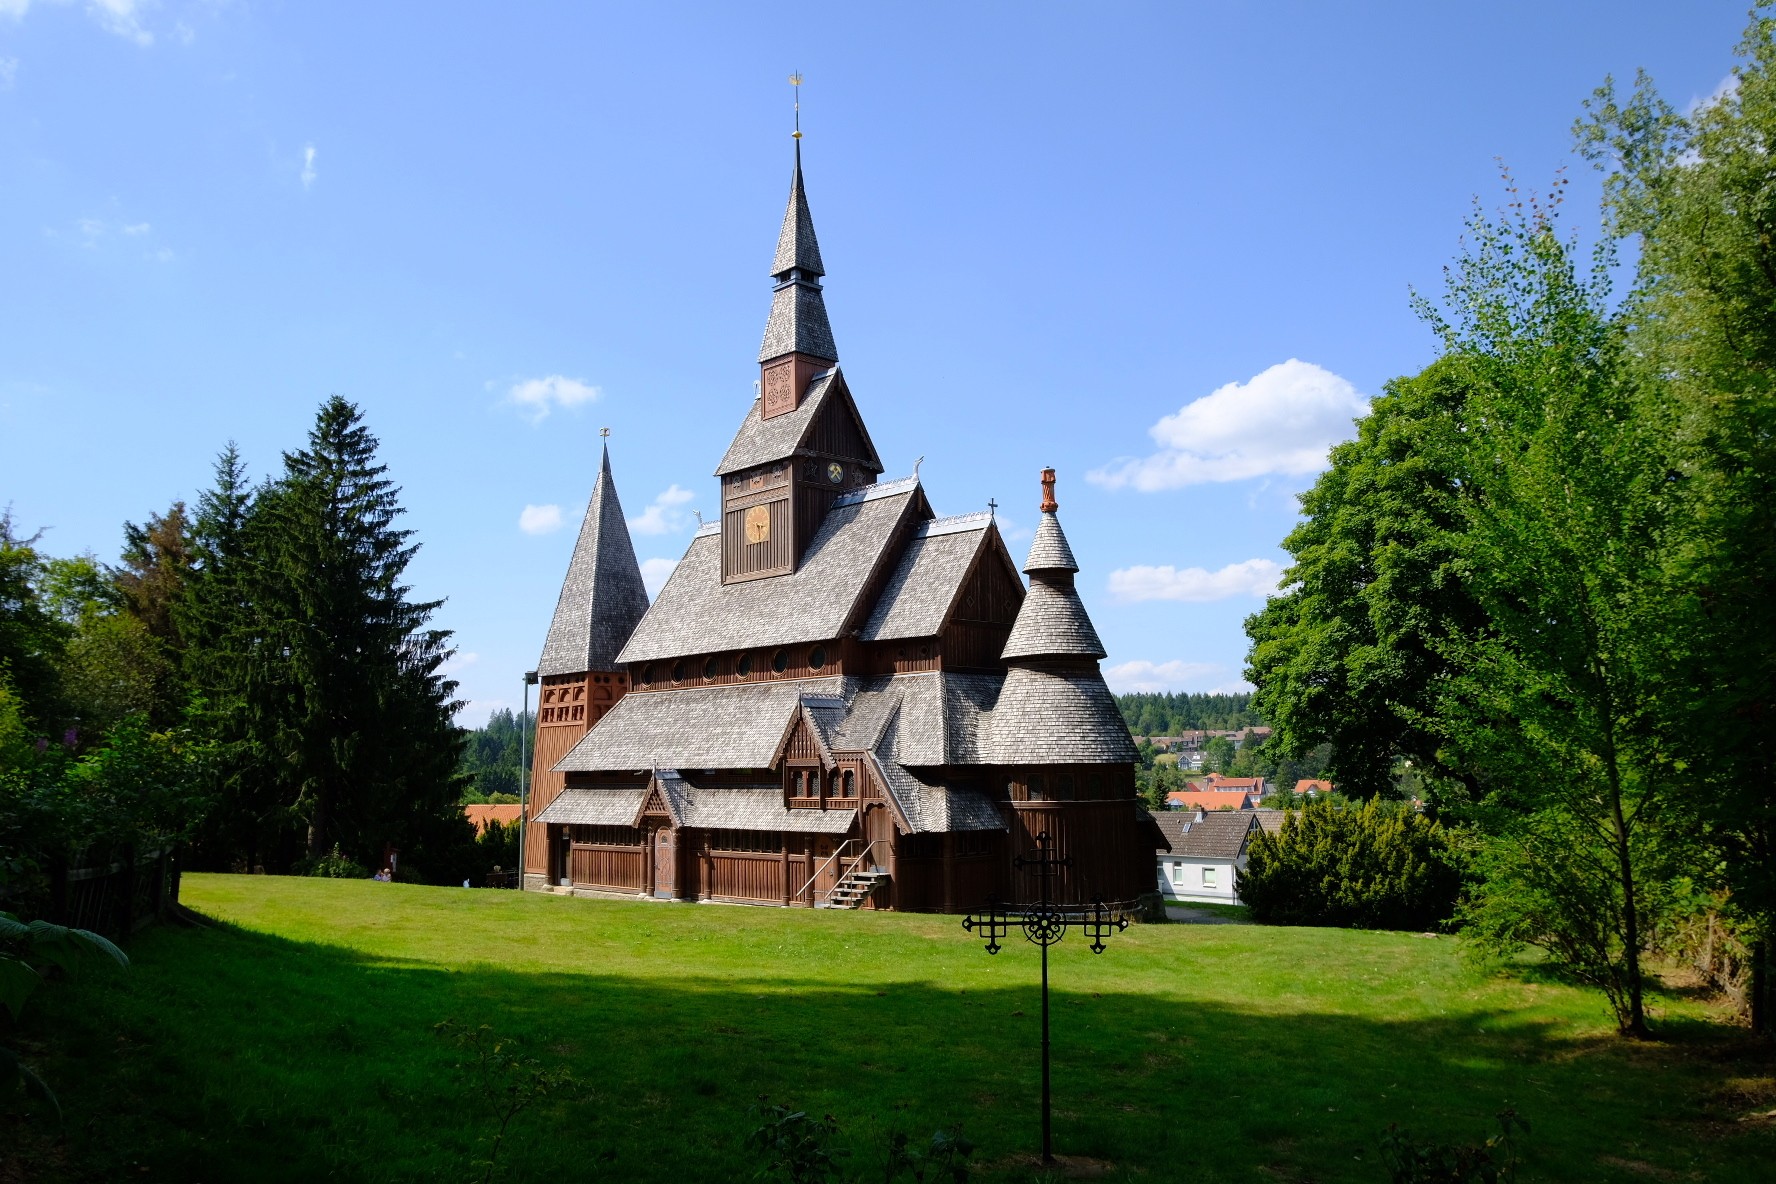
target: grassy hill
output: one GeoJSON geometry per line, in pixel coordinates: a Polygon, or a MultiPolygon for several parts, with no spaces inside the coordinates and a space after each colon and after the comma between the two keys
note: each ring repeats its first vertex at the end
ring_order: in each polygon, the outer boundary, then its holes
{"type": "MultiPolygon", "coordinates": [[[[499,1179],[693,1181],[750,1179],[757,1164],[741,1148],[758,1094],[837,1117],[849,1179],[878,1180],[891,1126],[922,1136],[960,1119],[990,1180],[1035,1179],[1023,1156],[1036,1143],[1038,1005],[1035,950],[1020,942],[989,958],[954,918],[612,902],[360,882],[189,875],[184,899],[223,926],[144,931],[128,974],[49,989],[20,1035],[68,1108],[67,1144],[27,1140],[31,1166],[7,1179],[385,1181],[473,1179],[496,1121],[432,1025],[484,1023],[585,1082],[583,1096],[558,1096],[515,1120],[499,1179]]],[[[1752,1060],[1704,1002],[1667,992],[1655,1004],[1667,1041],[1642,1047],[1617,1040],[1599,999],[1558,983],[1483,973],[1464,965],[1452,940],[1393,933],[1175,925],[1131,928],[1097,958],[1072,938],[1055,953],[1054,1059],[1057,1150],[1113,1162],[1115,1179],[1214,1181],[1384,1181],[1376,1137],[1392,1121],[1437,1139],[1479,1140],[1507,1102],[1532,1122],[1525,1180],[1765,1179],[1776,1154],[1776,1123],[1744,1116],[1776,1107],[1770,1059],[1752,1060]]]]}

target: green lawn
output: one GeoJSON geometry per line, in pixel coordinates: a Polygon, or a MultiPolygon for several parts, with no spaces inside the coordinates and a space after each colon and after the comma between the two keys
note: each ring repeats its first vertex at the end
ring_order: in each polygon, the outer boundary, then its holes
{"type": "MultiPolygon", "coordinates": [[[[761,1093],[838,1117],[850,1179],[878,1180],[889,1127],[920,1133],[962,1120],[991,1181],[1035,1178],[1020,1156],[1036,1143],[1038,1006],[1035,950],[1020,941],[993,958],[951,918],[617,902],[357,882],[188,875],[183,899],[223,925],[206,930],[151,928],[134,941],[129,973],[47,988],[17,1035],[68,1108],[66,1142],[26,1139],[27,1164],[0,1168],[0,1179],[464,1181],[493,1124],[431,1026],[444,1019],[489,1024],[581,1077],[589,1091],[518,1118],[505,1180],[750,1180],[747,1110],[761,1093]],[[607,1148],[617,1159],[600,1177],[593,1157],[607,1148]]],[[[1053,960],[1057,1149],[1114,1163],[1113,1178],[1161,1181],[1383,1181],[1375,1140],[1390,1121],[1439,1139],[1479,1139],[1507,1101],[1531,1120],[1526,1180],[1769,1180],[1776,1160],[1776,1123],[1747,1115],[1776,1108],[1775,1068],[1699,1000],[1664,994],[1654,1004],[1666,1041],[1637,1047],[1614,1037],[1599,997],[1552,982],[1480,973],[1464,965],[1454,941],[1400,933],[1169,924],[1130,928],[1099,958],[1070,937],[1053,960]]]]}

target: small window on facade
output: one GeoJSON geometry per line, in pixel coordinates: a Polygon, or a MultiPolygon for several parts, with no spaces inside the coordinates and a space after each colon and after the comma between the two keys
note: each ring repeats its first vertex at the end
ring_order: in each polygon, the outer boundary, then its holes
{"type": "Polygon", "coordinates": [[[653,682],[655,675],[655,668],[650,664],[643,667],[638,677],[640,685],[646,686],[653,682]]]}
{"type": "Polygon", "coordinates": [[[1039,774],[1031,774],[1028,779],[1028,801],[1045,801],[1045,785],[1043,776],[1039,774]]]}
{"type": "Polygon", "coordinates": [[[1075,795],[1074,778],[1073,774],[1060,774],[1055,779],[1055,785],[1054,800],[1061,801],[1068,801],[1073,800],[1075,795]]]}
{"type": "Polygon", "coordinates": [[[753,667],[753,661],[751,653],[741,654],[737,664],[737,673],[742,677],[748,676],[752,673],[753,667]]]}
{"type": "Polygon", "coordinates": [[[1179,863],[1174,863],[1171,867],[1172,873],[1172,877],[1174,885],[1180,888],[1184,886],[1185,878],[1185,869],[1183,864],[1179,863]]]}
{"type": "Polygon", "coordinates": [[[847,798],[855,798],[857,795],[855,778],[853,770],[845,770],[842,775],[842,797],[847,798]]]}
{"type": "Polygon", "coordinates": [[[676,684],[682,682],[685,676],[685,667],[683,661],[681,660],[674,663],[671,670],[671,681],[676,684]]]}
{"type": "Polygon", "coordinates": [[[720,665],[718,661],[715,657],[711,657],[704,663],[703,674],[704,680],[713,680],[719,675],[720,665]]]}
{"type": "Polygon", "coordinates": [[[809,665],[811,669],[820,670],[826,665],[826,652],[823,646],[816,646],[811,652],[809,658],[809,665]]]}
{"type": "Polygon", "coordinates": [[[773,656],[772,661],[772,667],[775,672],[780,674],[786,672],[789,662],[789,657],[787,651],[779,649],[773,656]]]}
{"type": "Polygon", "coordinates": [[[1212,867],[1205,867],[1201,869],[1202,885],[1205,887],[1215,887],[1217,883],[1217,869],[1212,867]]]}
{"type": "Polygon", "coordinates": [[[1093,800],[1103,799],[1104,780],[1101,774],[1089,774],[1087,779],[1088,793],[1089,798],[1093,800]]]}

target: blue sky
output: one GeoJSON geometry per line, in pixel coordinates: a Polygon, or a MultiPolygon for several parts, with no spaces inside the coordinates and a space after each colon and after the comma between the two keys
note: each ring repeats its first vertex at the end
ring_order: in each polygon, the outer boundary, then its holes
{"type": "Polygon", "coordinates": [[[1570,152],[1570,123],[1602,76],[1647,67],[1678,104],[1712,94],[1729,72],[1744,1],[1549,3],[374,4],[236,0],[0,0],[0,500],[55,553],[116,557],[123,525],[197,493],[230,438],[260,476],[301,440],[321,399],[336,392],[364,406],[422,545],[411,580],[456,633],[467,723],[518,700],[520,673],[535,663],[608,425],[615,473],[640,556],[657,583],[717,499],[712,471],[750,401],[790,163],[790,70],[801,69],[806,170],[841,359],[891,477],[920,470],[940,514],[1000,505],[1020,561],[1044,464],[1059,469],[1061,510],[1117,689],[1239,688],[1246,617],[1275,583],[1300,492],[1370,395],[1431,359],[1432,339],[1408,308],[1409,285],[1436,292],[1472,199],[1498,202],[1497,157],[1531,186],[1573,170],[1572,223],[1594,224],[1596,183],[1570,152]]]}

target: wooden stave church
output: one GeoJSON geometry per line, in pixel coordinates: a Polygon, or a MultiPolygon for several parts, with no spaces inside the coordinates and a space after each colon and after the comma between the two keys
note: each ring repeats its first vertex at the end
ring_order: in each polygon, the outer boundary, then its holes
{"type": "Polygon", "coordinates": [[[701,529],[650,607],[605,452],[538,668],[541,686],[524,859],[525,888],[687,900],[956,912],[997,900],[1034,900],[1039,886],[1014,864],[1045,833],[1069,864],[1051,889],[1061,902],[1130,904],[1153,889],[1152,852],[1165,841],[1136,800],[1134,743],[1097,666],[1106,653],[1073,586],[1078,568],[1057,518],[1053,470],[1044,470],[1040,517],[1022,579],[990,512],[938,518],[917,475],[882,483],[883,467],[839,365],[821,289],[824,270],[806,198],[798,142],[790,195],[772,268],[774,295],[760,354],[760,390],[716,472],[723,490],[721,519],[701,529]]]}

